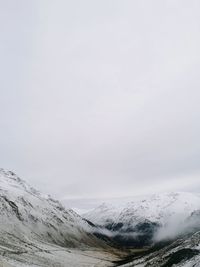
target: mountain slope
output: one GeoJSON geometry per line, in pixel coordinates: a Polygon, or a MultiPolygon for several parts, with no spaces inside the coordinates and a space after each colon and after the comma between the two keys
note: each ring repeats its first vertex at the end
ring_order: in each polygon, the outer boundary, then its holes
{"type": "Polygon", "coordinates": [[[129,267],[146,267],[150,266],[157,267],[195,267],[200,267],[200,232],[197,232],[185,235],[177,239],[173,242],[169,243],[169,244],[159,248],[159,243],[153,248],[146,253],[146,255],[132,257],[136,259],[134,259],[125,264],[118,265],[118,266],[129,267]]]}
{"type": "Polygon", "coordinates": [[[5,231],[11,233],[17,233],[21,236],[27,236],[65,246],[65,245],[74,247],[81,244],[95,245],[90,235],[86,233],[90,226],[77,214],[71,210],[65,210],[63,206],[57,201],[48,196],[43,195],[28,185],[13,173],[9,171],[1,170],[0,171],[0,209],[1,215],[0,220],[1,224],[0,231],[5,231]]]}
{"type": "MultiPolygon", "coordinates": [[[[65,208],[57,201],[48,196],[42,194],[30,186],[11,171],[0,170],[0,255],[7,261],[4,265],[9,263],[13,266],[32,266],[33,262],[35,266],[88,266],[92,266],[98,262],[105,262],[106,255],[103,254],[106,248],[109,252],[110,248],[102,241],[94,236],[92,233],[90,224],[73,211],[65,208]],[[95,253],[100,255],[95,260],[95,253]]],[[[0,258],[0,267],[1,265],[1,256],[0,258]]]]}

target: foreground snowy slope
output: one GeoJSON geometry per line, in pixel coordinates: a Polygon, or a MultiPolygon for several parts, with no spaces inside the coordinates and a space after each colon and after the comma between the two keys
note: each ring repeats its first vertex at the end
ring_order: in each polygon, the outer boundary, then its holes
{"type": "Polygon", "coordinates": [[[49,196],[45,196],[30,186],[11,171],[7,171],[0,169],[0,258],[0,266],[22,266],[57,266],[61,267],[74,266],[93,266],[99,264],[96,266],[108,266],[109,259],[105,258],[115,258],[109,252],[110,248],[102,241],[94,236],[91,232],[91,225],[70,209],[65,209],[60,203],[49,196]]]}
{"type": "Polygon", "coordinates": [[[31,237],[38,240],[43,240],[65,246],[65,245],[73,247],[80,246],[81,244],[85,244],[95,246],[95,239],[85,232],[91,227],[78,215],[71,210],[65,210],[63,206],[57,201],[48,196],[43,195],[28,185],[13,173],[2,169],[0,171],[0,211],[1,215],[0,220],[0,233],[5,232],[12,233],[21,238],[31,237]]]}
{"type": "Polygon", "coordinates": [[[109,267],[113,266],[112,261],[118,260],[118,257],[108,252],[102,250],[94,249],[85,249],[87,250],[79,249],[69,249],[58,246],[55,246],[51,244],[41,244],[37,247],[40,249],[29,249],[23,253],[19,254],[12,253],[8,253],[2,257],[2,261],[0,258],[0,266],[3,267],[95,267],[109,267]],[[3,261],[3,265],[1,265],[3,261]]]}

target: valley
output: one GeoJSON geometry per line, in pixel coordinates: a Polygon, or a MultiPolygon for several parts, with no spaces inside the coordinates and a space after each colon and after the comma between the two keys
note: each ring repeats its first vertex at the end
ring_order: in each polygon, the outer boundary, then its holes
{"type": "Polygon", "coordinates": [[[116,205],[104,203],[92,211],[81,216],[70,209],[66,209],[59,201],[55,200],[48,195],[43,194],[33,188],[11,171],[0,169],[0,266],[9,267],[91,267],[132,266],[145,267],[149,266],[158,267],[183,266],[187,267],[198,266],[200,259],[200,196],[196,194],[177,192],[133,198],[131,202],[122,202],[116,205]]]}

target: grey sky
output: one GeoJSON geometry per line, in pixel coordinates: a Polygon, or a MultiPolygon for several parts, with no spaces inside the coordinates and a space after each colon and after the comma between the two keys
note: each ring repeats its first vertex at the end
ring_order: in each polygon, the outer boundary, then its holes
{"type": "Polygon", "coordinates": [[[200,122],[200,81],[199,77],[200,67],[200,2],[195,0],[147,1],[138,0],[132,1],[103,0],[99,1],[37,0],[0,0],[0,69],[1,73],[0,80],[1,85],[0,112],[1,133],[0,144],[1,149],[0,158],[2,167],[13,170],[36,187],[60,198],[82,198],[115,197],[167,190],[197,190],[200,185],[200,122]]]}

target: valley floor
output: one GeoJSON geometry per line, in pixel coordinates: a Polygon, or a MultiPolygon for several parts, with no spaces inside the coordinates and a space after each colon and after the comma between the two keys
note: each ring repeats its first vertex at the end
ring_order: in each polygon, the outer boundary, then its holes
{"type": "Polygon", "coordinates": [[[57,246],[51,245],[45,245],[42,250],[33,249],[33,250],[24,251],[24,253],[10,252],[7,251],[4,255],[1,256],[0,261],[0,267],[60,267],[107,267],[114,266],[113,261],[117,261],[118,257],[111,253],[101,250],[96,249],[92,250],[88,249],[84,250],[78,249],[68,249],[57,246]]]}
{"type": "Polygon", "coordinates": [[[126,251],[121,251],[112,249],[108,250],[93,248],[85,248],[81,249],[69,248],[65,248],[60,246],[47,243],[35,243],[25,249],[12,249],[0,244],[0,267],[115,267],[119,266],[130,267],[134,266],[143,267],[147,266],[158,267],[170,267],[174,266],[181,267],[200,267],[200,250],[199,241],[200,231],[187,239],[180,239],[176,241],[155,250],[149,249],[130,249],[126,251]]]}

